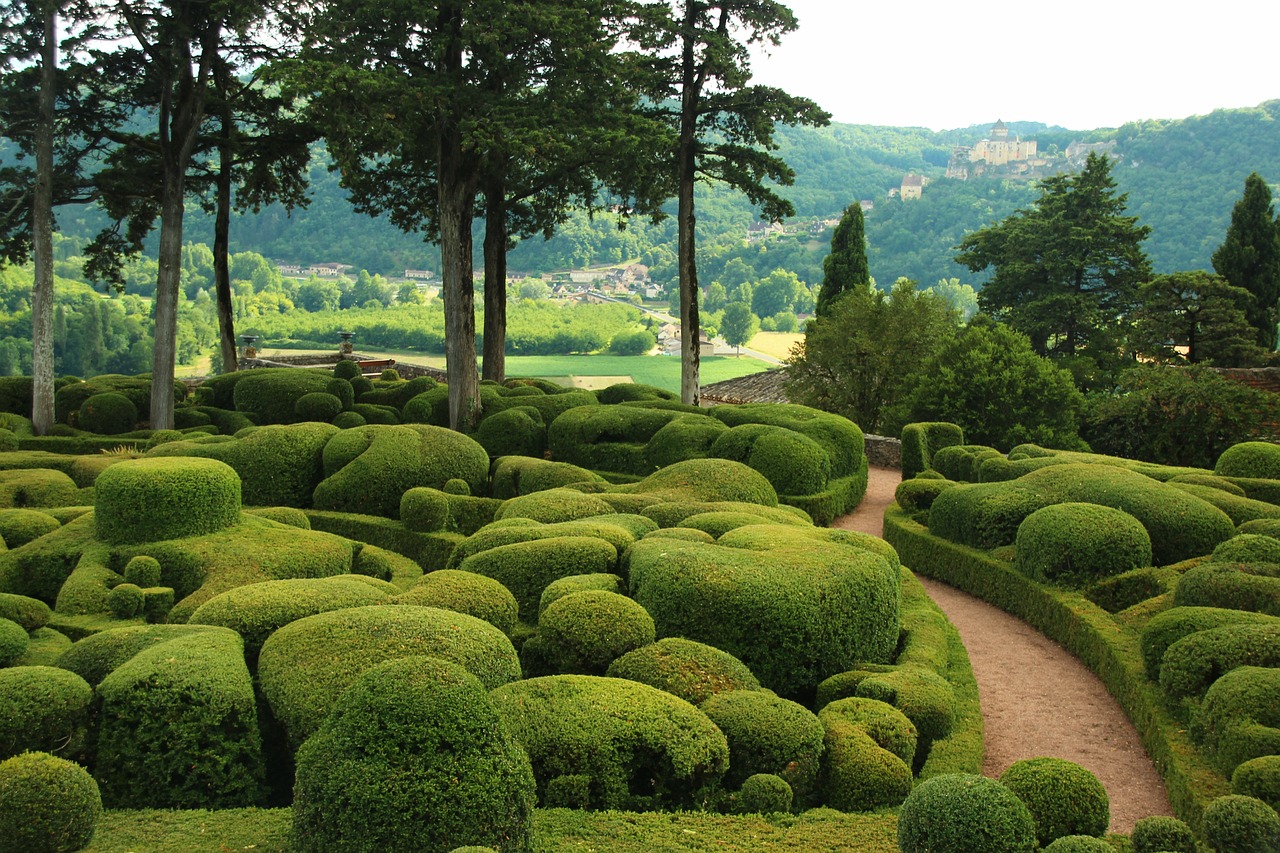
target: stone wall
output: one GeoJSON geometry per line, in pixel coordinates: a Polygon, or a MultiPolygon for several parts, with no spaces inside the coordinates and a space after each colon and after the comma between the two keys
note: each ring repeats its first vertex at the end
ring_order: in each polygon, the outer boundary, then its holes
{"type": "Polygon", "coordinates": [[[896,438],[867,434],[865,438],[865,453],[871,466],[901,469],[901,441],[896,438]]]}

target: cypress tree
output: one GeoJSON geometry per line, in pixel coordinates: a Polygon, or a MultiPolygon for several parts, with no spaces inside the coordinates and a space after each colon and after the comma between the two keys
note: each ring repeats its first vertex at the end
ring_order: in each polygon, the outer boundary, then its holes
{"type": "Polygon", "coordinates": [[[1270,352],[1277,347],[1277,325],[1280,320],[1280,226],[1275,219],[1270,188],[1255,171],[1246,179],[1243,197],[1235,204],[1224,242],[1211,257],[1214,269],[1232,285],[1250,291],[1254,302],[1245,310],[1248,321],[1257,331],[1257,342],[1270,352]]]}
{"type": "Polygon", "coordinates": [[[860,204],[855,202],[846,209],[833,234],[830,252],[823,262],[824,278],[817,298],[815,312],[818,316],[827,316],[834,301],[845,293],[867,288],[871,282],[866,252],[863,215],[860,204]]]}

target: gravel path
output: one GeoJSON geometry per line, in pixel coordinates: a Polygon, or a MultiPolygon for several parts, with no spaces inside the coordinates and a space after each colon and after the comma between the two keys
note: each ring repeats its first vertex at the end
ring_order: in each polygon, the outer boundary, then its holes
{"type": "MultiPolygon", "coordinates": [[[[996,777],[1012,763],[1023,758],[1050,756],[1071,760],[1091,770],[1105,785],[1111,802],[1111,832],[1129,833],[1137,819],[1150,815],[1172,815],[1162,780],[1142,747],[1137,732],[1098,678],[1064,649],[1014,617],[974,597],[939,582],[920,577],[927,591],[956,627],[968,651],[979,690],[983,714],[985,741],[984,775],[996,777]]],[[[884,508],[890,504],[901,473],[895,469],[872,467],[866,496],[855,512],[836,520],[831,526],[882,535],[884,508]]]]}

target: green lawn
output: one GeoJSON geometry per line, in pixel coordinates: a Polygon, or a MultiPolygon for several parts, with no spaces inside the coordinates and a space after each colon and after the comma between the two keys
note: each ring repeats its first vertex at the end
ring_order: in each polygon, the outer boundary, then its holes
{"type": "MultiPolygon", "coordinates": [[[[587,356],[508,357],[506,361],[507,376],[532,376],[552,378],[563,383],[566,377],[629,377],[633,382],[651,385],[679,394],[681,364],[679,358],[667,356],[639,356],[629,357],[602,355],[587,356]]],[[[705,385],[766,370],[769,365],[749,357],[716,356],[702,358],[700,365],[700,384],[705,385]]]]}

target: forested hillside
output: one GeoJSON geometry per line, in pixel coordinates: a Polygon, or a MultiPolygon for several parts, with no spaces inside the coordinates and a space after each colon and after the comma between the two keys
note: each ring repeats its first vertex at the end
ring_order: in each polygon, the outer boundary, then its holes
{"type": "MultiPolygon", "coordinates": [[[[980,283],[952,261],[954,244],[966,233],[1000,219],[1032,201],[1037,193],[1024,182],[984,178],[960,182],[943,178],[952,147],[984,138],[990,127],[984,123],[953,131],[848,125],[780,130],[780,152],[796,171],[796,184],[787,190],[801,220],[831,219],[857,199],[875,203],[865,218],[872,274],[883,287],[902,275],[926,284],[949,277],[980,283]],[[921,200],[905,202],[887,197],[906,172],[923,173],[929,180],[921,200]]],[[[1114,172],[1121,191],[1129,193],[1129,210],[1154,230],[1145,247],[1157,272],[1208,268],[1211,253],[1220,243],[1246,175],[1255,170],[1270,182],[1280,181],[1280,103],[1279,99],[1247,110],[1224,110],[1188,119],[1131,123],[1116,129],[1074,131],[1033,123],[1009,122],[1010,133],[1038,140],[1041,152],[1064,149],[1071,141],[1115,141],[1119,161],[1114,172]]],[[[312,202],[290,215],[277,206],[238,216],[233,223],[233,249],[299,263],[337,261],[378,273],[397,273],[406,268],[438,269],[438,251],[416,235],[404,234],[386,221],[355,214],[321,150],[312,168],[312,202]]],[[[574,216],[550,242],[537,237],[522,242],[510,255],[511,270],[530,273],[641,259],[661,284],[675,279],[675,223],[633,220],[622,229],[613,215],[574,216]]],[[[729,261],[741,258],[760,279],[778,267],[794,271],[804,283],[817,284],[830,233],[820,228],[748,245],[744,236],[755,215],[743,197],[704,186],[699,204],[700,270],[703,285],[719,279],[729,261]]],[[[60,224],[64,234],[86,238],[103,223],[87,211],[63,211],[60,224]]],[[[211,217],[191,202],[186,240],[212,243],[211,217]]]]}

